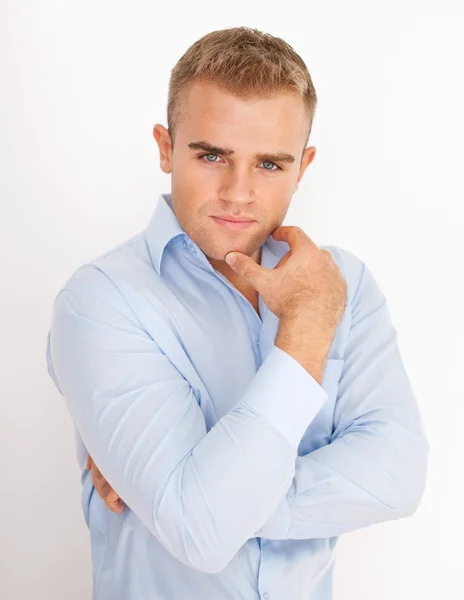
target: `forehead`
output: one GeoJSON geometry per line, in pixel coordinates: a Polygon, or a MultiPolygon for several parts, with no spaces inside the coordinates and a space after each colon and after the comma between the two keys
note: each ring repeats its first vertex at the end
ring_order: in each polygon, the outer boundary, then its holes
{"type": "Polygon", "coordinates": [[[195,82],[189,88],[182,106],[183,119],[179,127],[179,133],[182,131],[185,136],[195,138],[200,137],[217,141],[219,136],[226,138],[239,136],[271,143],[275,142],[299,144],[306,133],[308,119],[303,101],[296,93],[289,91],[281,91],[271,97],[265,98],[252,97],[248,98],[240,98],[223,90],[212,83],[195,82]]]}

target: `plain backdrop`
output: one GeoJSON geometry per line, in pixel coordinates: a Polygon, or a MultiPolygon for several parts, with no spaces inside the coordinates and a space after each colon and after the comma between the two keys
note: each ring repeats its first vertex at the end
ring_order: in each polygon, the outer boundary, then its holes
{"type": "Polygon", "coordinates": [[[299,224],[317,244],[334,244],[353,252],[370,266],[387,299],[406,367],[416,393],[431,447],[427,488],[418,512],[410,518],[377,525],[344,535],[336,548],[335,600],[371,600],[462,599],[463,472],[464,446],[462,438],[464,338],[463,303],[464,101],[462,69],[464,14],[459,2],[372,2],[356,0],[349,2],[178,3],[50,0],[46,2],[0,0],[0,282],[1,472],[0,597],[4,600],[90,600],[91,573],[89,537],[80,506],[80,474],[75,454],[72,423],[64,401],[47,374],[45,358],[46,338],[55,296],[76,268],[144,229],[161,193],[170,191],[170,177],[161,172],[152,126],[165,121],[169,72],[188,46],[208,31],[244,24],[286,39],[305,60],[320,99],[310,141],[318,150],[294,197],[284,224],[299,224]]]}

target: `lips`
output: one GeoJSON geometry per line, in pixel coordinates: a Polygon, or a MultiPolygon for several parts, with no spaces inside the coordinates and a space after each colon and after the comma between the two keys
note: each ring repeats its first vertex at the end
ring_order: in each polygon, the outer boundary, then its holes
{"type": "Polygon", "coordinates": [[[214,217],[216,218],[233,222],[251,222],[254,220],[244,217],[237,217],[225,215],[226,216],[218,216],[214,217]]]}
{"type": "Polygon", "coordinates": [[[230,230],[236,231],[248,228],[252,226],[255,221],[249,220],[244,221],[230,220],[223,218],[212,216],[212,220],[217,224],[230,230]]]}

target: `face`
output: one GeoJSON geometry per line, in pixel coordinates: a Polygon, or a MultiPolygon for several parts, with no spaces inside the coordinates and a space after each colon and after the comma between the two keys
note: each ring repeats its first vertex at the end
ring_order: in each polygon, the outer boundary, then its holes
{"type": "Polygon", "coordinates": [[[173,209],[182,228],[204,253],[214,268],[233,278],[234,272],[223,259],[229,251],[239,251],[260,262],[261,247],[275,228],[281,225],[288,210],[293,193],[305,170],[315,155],[315,147],[307,147],[302,155],[307,132],[308,120],[303,103],[293,92],[283,92],[269,99],[242,100],[227,93],[210,83],[193,83],[183,105],[183,117],[176,129],[174,148],[168,132],[162,125],[155,125],[153,133],[160,149],[160,167],[166,173],[171,173],[171,188],[173,209]],[[230,225],[213,217],[229,217],[253,220],[247,224],[230,225]]]}

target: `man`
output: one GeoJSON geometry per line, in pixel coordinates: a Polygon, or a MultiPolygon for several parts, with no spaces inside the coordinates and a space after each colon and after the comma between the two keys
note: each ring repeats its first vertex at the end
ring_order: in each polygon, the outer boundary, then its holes
{"type": "Polygon", "coordinates": [[[416,400],[404,368],[384,297],[367,265],[351,253],[336,246],[320,248],[297,226],[281,226],[295,189],[315,155],[315,147],[306,147],[316,106],[316,94],[304,62],[285,41],[248,28],[233,28],[209,33],[190,47],[171,72],[168,105],[168,130],[158,123],[152,131],[159,147],[161,170],[171,175],[172,193],[162,194],[147,229],[76,271],[56,297],[47,348],[48,370],[66,401],[76,428],[79,460],[82,471],[82,507],[90,530],[95,600],[159,600],[202,599],[328,600],[332,597],[333,551],[339,535],[375,523],[409,516],[416,511],[424,490],[428,448],[416,400]]]}

